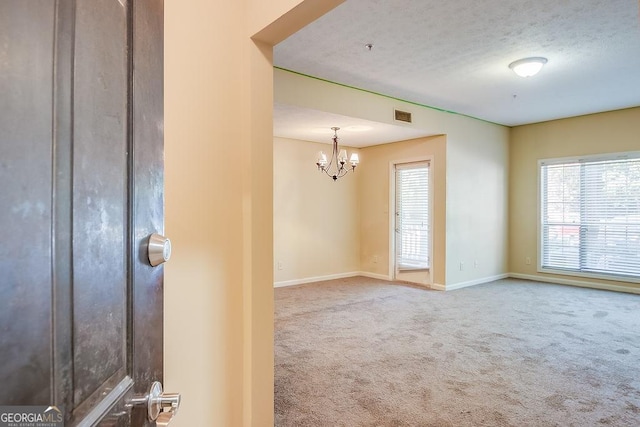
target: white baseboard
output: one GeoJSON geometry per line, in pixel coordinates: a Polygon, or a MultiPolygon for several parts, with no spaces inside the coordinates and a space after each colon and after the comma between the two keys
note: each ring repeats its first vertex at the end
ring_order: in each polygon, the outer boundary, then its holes
{"type": "MultiPolygon", "coordinates": [[[[390,276],[376,273],[361,271],[351,272],[334,274],[321,276],[317,276],[284,281],[274,282],[274,288],[292,286],[315,282],[338,279],[361,276],[388,281],[394,281],[390,276]]],[[[472,286],[510,277],[512,277],[507,273],[498,275],[477,279],[471,281],[463,282],[451,285],[444,285],[435,283],[431,285],[426,285],[431,289],[441,291],[449,291],[472,286]]]]}
{"type": "Polygon", "coordinates": [[[290,280],[277,282],[274,282],[274,288],[292,286],[309,283],[329,280],[345,278],[353,277],[363,275],[361,272],[349,272],[345,273],[341,273],[321,276],[310,277],[299,279],[290,280]]]}
{"type": "MultiPolygon", "coordinates": [[[[450,291],[477,285],[486,283],[510,277],[508,273],[505,273],[497,275],[476,279],[469,281],[456,283],[451,285],[446,285],[443,290],[450,291]]],[[[437,286],[442,286],[441,284],[437,286]]]]}
{"type": "Polygon", "coordinates": [[[375,273],[361,271],[358,275],[371,278],[389,281],[392,281],[392,278],[388,275],[379,274],[375,273]]]}
{"type": "MultiPolygon", "coordinates": [[[[565,285],[629,293],[636,294],[640,294],[640,288],[636,288],[605,283],[592,282],[539,275],[533,275],[517,273],[505,273],[501,274],[459,283],[448,285],[439,284],[435,283],[429,286],[431,289],[441,291],[450,291],[477,285],[507,278],[511,278],[565,285]]],[[[392,281],[391,277],[387,275],[361,271],[350,272],[312,277],[285,281],[275,282],[274,287],[276,288],[329,280],[361,276],[388,281],[392,281]]]]}
{"type": "Polygon", "coordinates": [[[596,289],[630,293],[636,294],[640,294],[640,289],[624,286],[602,283],[592,282],[554,277],[550,277],[542,275],[534,275],[515,273],[509,273],[509,277],[511,278],[543,282],[548,283],[591,288],[596,289]]]}

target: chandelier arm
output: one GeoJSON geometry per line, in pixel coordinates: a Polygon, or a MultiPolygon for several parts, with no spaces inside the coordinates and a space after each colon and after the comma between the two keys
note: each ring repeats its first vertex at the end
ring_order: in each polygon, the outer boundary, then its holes
{"type": "Polygon", "coordinates": [[[337,174],[336,174],[338,178],[340,178],[344,176],[348,173],[348,169],[344,169],[339,170],[337,174]]]}
{"type": "Polygon", "coordinates": [[[325,172],[326,171],[330,170],[332,166],[334,161],[333,156],[332,156],[325,168],[325,172]]]}
{"type": "Polygon", "coordinates": [[[336,179],[345,176],[348,172],[352,172],[354,170],[348,168],[336,169],[332,172],[328,169],[330,168],[321,169],[321,171],[325,173],[328,176],[332,178],[333,178],[335,175],[336,179]]]}

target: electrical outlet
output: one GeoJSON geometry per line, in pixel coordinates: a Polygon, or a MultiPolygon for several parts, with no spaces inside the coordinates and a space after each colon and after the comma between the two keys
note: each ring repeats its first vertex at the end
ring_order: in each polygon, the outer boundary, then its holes
{"type": "Polygon", "coordinates": [[[464,262],[460,262],[459,268],[461,272],[462,271],[464,270],[464,262]]]}
{"type": "Polygon", "coordinates": [[[478,268],[478,260],[475,260],[474,263],[474,268],[478,268]]]}
{"type": "Polygon", "coordinates": [[[374,255],[373,258],[373,263],[376,264],[378,263],[379,257],[376,255],[374,255]]]}
{"type": "Polygon", "coordinates": [[[277,266],[278,270],[283,270],[283,263],[282,261],[278,261],[277,266]]]}
{"type": "Polygon", "coordinates": [[[525,260],[525,264],[527,265],[531,265],[531,257],[526,257],[525,260]]]}

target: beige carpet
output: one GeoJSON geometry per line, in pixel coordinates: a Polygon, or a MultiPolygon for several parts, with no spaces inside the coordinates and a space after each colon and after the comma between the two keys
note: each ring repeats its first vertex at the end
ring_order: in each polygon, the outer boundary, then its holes
{"type": "Polygon", "coordinates": [[[635,295],[513,280],[504,280],[446,293],[359,277],[276,289],[275,358],[275,419],[278,426],[640,426],[640,296],[635,295]]]}

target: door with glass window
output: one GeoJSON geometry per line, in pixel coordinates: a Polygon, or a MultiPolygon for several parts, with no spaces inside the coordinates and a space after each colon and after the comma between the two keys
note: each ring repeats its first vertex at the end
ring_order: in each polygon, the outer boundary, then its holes
{"type": "Polygon", "coordinates": [[[406,281],[427,284],[431,283],[430,271],[431,263],[431,223],[430,166],[428,161],[394,164],[394,180],[395,198],[394,209],[395,213],[394,236],[394,274],[396,280],[406,281]]]}

